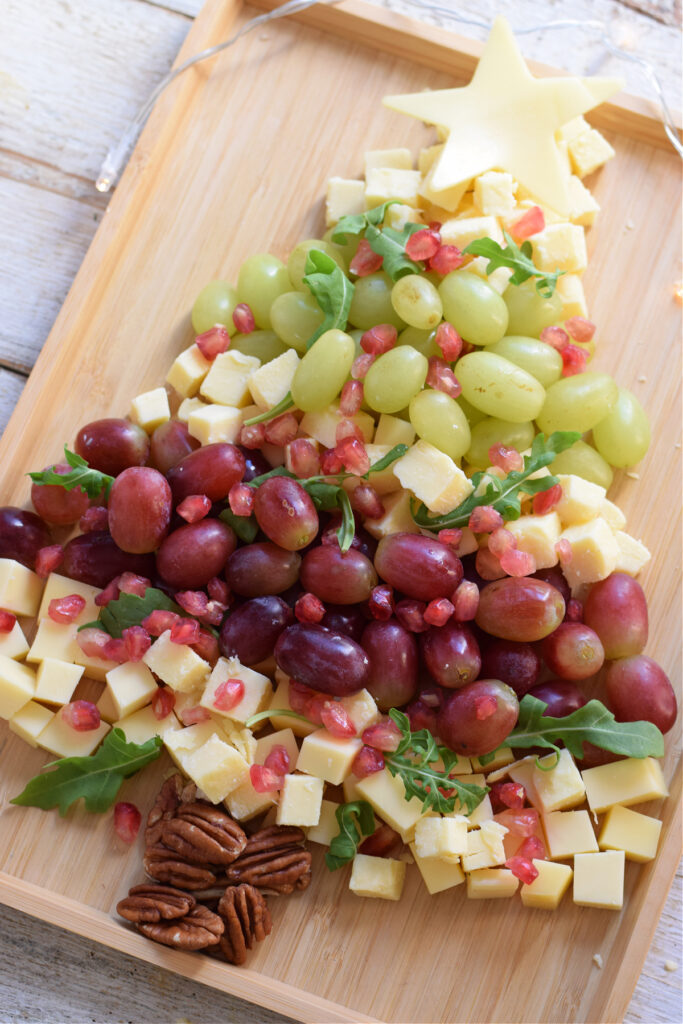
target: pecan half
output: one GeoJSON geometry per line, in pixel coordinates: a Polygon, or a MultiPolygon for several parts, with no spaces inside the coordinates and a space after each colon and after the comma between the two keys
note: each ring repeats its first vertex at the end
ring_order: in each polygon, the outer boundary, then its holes
{"type": "Polygon", "coordinates": [[[164,782],[148,815],[145,832],[145,840],[147,847],[160,842],[163,824],[172,818],[181,802],[184,783],[181,775],[177,773],[164,782]]]}
{"type": "Polygon", "coordinates": [[[196,904],[195,898],[190,894],[168,886],[147,884],[141,884],[130,889],[129,895],[117,904],[117,911],[120,916],[135,923],[142,922],[157,922],[161,920],[169,920],[185,916],[196,904]]]}
{"type": "Polygon", "coordinates": [[[296,890],[305,890],[311,882],[311,853],[301,847],[305,837],[303,832],[295,827],[272,826],[261,830],[250,837],[242,854],[226,868],[226,878],[229,885],[246,883],[267,891],[282,894],[289,894],[296,890]]]}
{"type": "Polygon", "coordinates": [[[204,906],[196,905],[183,918],[155,923],[151,922],[139,922],[136,927],[142,934],[159,943],[185,950],[196,950],[218,945],[225,928],[222,918],[204,906]]]}
{"type": "Polygon", "coordinates": [[[265,899],[257,889],[247,883],[227,888],[218,905],[218,911],[225,923],[225,930],[220,940],[220,948],[227,961],[238,966],[247,960],[247,951],[251,949],[255,943],[263,940],[272,931],[272,920],[265,899]]]}
{"type": "Polygon", "coordinates": [[[146,849],[143,860],[143,864],[146,874],[162,883],[184,890],[201,890],[211,888],[216,883],[216,876],[208,867],[185,862],[160,842],[146,849]]]}
{"type": "Polygon", "coordinates": [[[235,860],[247,845],[247,838],[243,830],[227,813],[216,807],[202,801],[198,801],[188,804],[181,804],[172,819],[162,822],[161,840],[165,846],[172,850],[186,862],[202,865],[226,865],[235,860]]]}

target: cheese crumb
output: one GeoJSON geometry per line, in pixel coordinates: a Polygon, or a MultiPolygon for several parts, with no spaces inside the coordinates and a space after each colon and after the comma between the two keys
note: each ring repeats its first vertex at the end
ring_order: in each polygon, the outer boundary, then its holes
{"type": "Polygon", "coordinates": [[[595,953],[592,958],[595,965],[600,969],[602,969],[604,963],[603,958],[600,953],[595,953]]]}
{"type": "Polygon", "coordinates": [[[679,965],[675,961],[671,960],[666,960],[664,963],[664,969],[668,972],[673,972],[677,970],[679,965]]]}

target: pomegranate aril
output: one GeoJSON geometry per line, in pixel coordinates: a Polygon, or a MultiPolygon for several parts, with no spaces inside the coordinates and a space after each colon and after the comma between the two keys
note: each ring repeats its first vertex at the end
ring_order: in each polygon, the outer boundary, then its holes
{"type": "Polygon", "coordinates": [[[114,809],[114,828],[119,838],[125,843],[130,844],[134,842],[139,832],[142,818],[141,813],[135,805],[129,802],[116,802],[114,809]]]}
{"type": "Polygon", "coordinates": [[[190,726],[209,721],[211,717],[210,712],[204,707],[200,705],[182,708],[178,714],[184,726],[190,726]]]}
{"type": "Polygon", "coordinates": [[[88,627],[88,628],[78,631],[76,635],[76,640],[83,653],[90,657],[102,658],[105,657],[104,651],[111,638],[105,631],[95,627],[88,627]]]}
{"type": "Polygon", "coordinates": [[[256,326],[254,315],[250,306],[246,303],[238,303],[235,308],[232,315],[233,322],[238,332],[242,334],[248,334],[253,332],[256,326]]]}
{"type": "Polygon", "coordinates": [[[245,686],[243,681],[238,678],[231,678],[221,682],[216,689],[213,700],[213,704],[216,709],[222,711],[227,712],[234,709],[243,699],[245,691],[245,686]]]}
{"type": "Polygon", "coordinates": [[[438,539],[443,543],[456,548],[458,547],[462,539],[463,533],[462,529],[458,528],[446,528],[438,531],[438,539]]]}
{"type": "Polygon", "coordinates": [[[198,640],[190,646],[197,654],[211,665],[215,665],[219,657],[220,653],[218,641],[216,637],[208,630],[200,629],[200,635],[198,640]]]}
{"type": "Polygon", "coordinates": [[[538,877],[539,873],[538,869],[533,865],[532,861],[518,854],[505,860],[505,867],[511,871],[513,875],[517,878],[524,884],[530,884],[538,877]]]}
{"type": "Polygon", "coordinates": [[[186,522],[191,523],[197,522],[206,517],[211,510],[211,501],[204,495],[191,495],[187,497],[177,506],[176,511],[186,522]]]}
{"type": "Polygon", "coordinates": [[[61,712],[64,722],[70,727],[76,731],[81,732],[91,731],[99,728],[101,720],[99,710],[94,703],[84,700],[77,700],[64,705],[61,712]]]}
{"type": "Polygon", "coordinates": [[[207,360],[212,361],[220,354],[224,353],[228,348],[230,344],[230,336],[226,327],[220,325],[216,325],[207,331],[197,336],[195,340],[197,346],[202,354],[207,360]]]}
{"type": "Polygon", "coordinates": [[[231,598],[231,593],[228,584],[223,580],[217,577],[214,577],[208,581],[207,588],[209,596],[212,600],[220,602],[227,606],[230,602],[231,598]]]}
{"type": "Polygon", "coordinates": [[[94,601],[95,605],[99,607],[103,607],[107,605],[112,601],[117,600],[119,596],[119,576],[117,576],[107,584],[107,586],[99,593],[95,596],[94,601]]]}
{"type": "Polygon", "coordinates": [[[517,541],[514,535],[508,530],[503,527],[493,531],[489,536],[488,549],[495,556],[500,559],[503,553],[508,550],[517,546],[517,541]]]}
{"type": "Polygon", "coordinates": [[[565,330],[558,326],[548,326],[543,329],[540,334],[540,340],[561,352],[569,345],[569,336],[565,330]]]}
{"type": "Polygon", "coordinates": [[[318,725],[322,724],[321,712],[323,705],[329,701],[329,696],[300,683],[294,679],[290,679],[289,688],[289,702],[292,709],[318,725]]]}
{"type": "Polygon", "coordinates": [[[493,506],[487,505],[476,506],[471,513],[468,523],[469,528],[476,533],[491,533],[495,530],[503,527],[503,520],[502,516],[493,506]]]}
{"type": "Polygon", "coordinates": [[[176,696],[174,691],[169,687],[159,687],[154,696],[151,703],[152,710],[154,717],[158,720],[162,720],[168,716],[174,709],[176,701],[176,696]]]}
{"type": "Polygon", "coordinates": [[[517,577],[528,576],[536,571],[536,560],[532,554],[511,547],[504,551],[499,559],[501,567],[507,575],[517,577]]]}
{"type": "Polygon", "coordinates": [[[429,228],[425,228],[416,232],[409,237],[406,243],[405,248],[406,255],[412,260],[417,262],[430,260],[439,249],[441,245],[441,241],[439,233],[429,228]]]}
{"type": "Polygon", "coordinates": [[[563,494],[561,485],[558,483],[547,489],[534,495],[532,501],[532,510],[535,515],[544,515],[550,512],[558,504],[561,499],[563,494]]]}
{"type": "Polygon", "coordinates": [[[523,469],[524,465],[524,461],[523,457],[519,451],[511,447],[507,447],[501,443],[497,443],[490,447],[488,453],[489,459],[492,465],[501,469],[506,473],[523,469]]]}
{"type": "Polygon", "coordinates": [[[364,744],[382,752],[393,752],[397,750],[401,740],[401,732],[392,720],[388,719],[377,723],[369,727],[364,730],[361,737],[364,744]]]}
{"type": "Polygon", "coordinates": [[[346,438],[337,444],[335,452],[345,470],[353,475],[362,476],[369,471],[371,463],[364,444],[355,438],[346,438]]]}
{"type": "Polygon", "coordinates": [[[209,601],[205,611],[202,615],[201,618],[204,623],[211,626],[217,626],[221,624],[224,616],[227,609],[227,605],[217,601],[209,601]]]}
{"type": "Polygon", "coordinates": [[[524,787],[521,783],[507,782],[494,783],[491,789],[492,801],[494,792],[499,803],[508,809],[520,809],[524,807],[526,800],[526,792],[524,787]]]}
{"type": "Polygon", "coordinates": [[[336,702],[327,700],[323,705],[321,709],[320,715],[323,726],[334,736],[340,738],[347,738],[356,735],[356,729],[348,714],[342,705],[336,702]]]}
{"type": "Polygon", "coordinates": [[[426,378],[426,384],[431,387],[444,393],[455,399],[460,396],[462,389],[453,372],[444,360],[438,357],[433,356],[428,359],[428,370],[426,378]]]}
{"type": "Polygon", "coordinates": [[[90,506],[79,519],[79,528],[82,533],[86,533],[107,530],[109,525],[108,516],[108,509],[102,506],[90,506]]]}
{"type": "Polygon", "coordinates": [[[292,413],[286,413],[265,424],[265,439],[267,443],[282,447],[292,442],[296,437],[299,427],[298,421],[292,413]]]}
{"type": "Polygon", "coordinates": [[[376,356],[370,353],[365,352],[355,358],[351,368],[351,375],[354,380],[362,381],[366,375],[370,367],[375,360],[376,356]]]}
{"type": "Polygon", "coordinates": [[[584,372],[589,353],[575,345],[569,344],[562,350],[561,355],[563,364],[562,377],[569,377],[584,372]]]}
{"type": "Polygon", "coordinates": [[[35,559],[35,572],[41,578],[46,578],[61,565],[64,557],[64,552],[61,545],[57,544],[41,548],[37,551],[35,559]]]}
{"type": "Polygon", "coordinates": [[[395,614],[398,620],[403,627],[410,632],[419,633],[423,632],[429,629],[429,624],[425,622],[424,614],[427,603],[412,599],[405,599],[398,602],[395,607],[395,614]]]}
{"type": "Polygon", "coordinates": [[[349,266],[349,270],[358,277],[364,277],[376,272],[381,268],[383,260],[382,256],[374,252],[366,239],[361,239],[358,246],[357,250],[352,259],[349,266]]]}
{"type": "Polygon", "coordinates": [[[265,425],[262,423],[242,426],[240,431],[239,444],[248,449],[260,449],[265,442],[265,425]]]}
{"type": "Polygon", "coordinates": [[[358,425],[351,419],[345,417],[340,420],[335,429],[335,439],[336,445],[349,438],[363,442],[364,438],[362,431],[358,425]]]}
{"type": "Polygon", "coordinates": [[[188,645],[192,643],[196,643],[199,638],[199,623],[193,619],[178,618],[171,628],[171,633],[170,638],[171,642],[181,645],[188,645]]]}
{"type": "Polygon", "coordinates": [[[564,325],[567,332],[573,340],[581,344],[587,344],[592,340],[597,326],[592,322],[580,316],[574,316],[565,321],[564,325]]]}
{"type": "Polygon", "coordinates": [[[387,352],[393,348],[396,344],[398,334],[397,330],[393,325],[387,324],[379,324],[364,332],[359,343],[363,351],[374,356],[378,356],[387,352]]]}
{"type": "Polygon", "coordinates": [[[12,631],[17,621],[16,615],[0,609],[0,634],[6,634],[12,631]]]}
{"type": "Polygon", "coordinates": [[[545,859],[547,855],[545,846],[541,839],[537,836],[532,834],[527,837],[522,844],[517,852],[521,856],[531,859],[545,859]]]}
{"type": "Polygon", "coordinates": [[[159,636],[166,631],[171,629],[180,618],[178,614],[172,611],[163,609],[155,609],[146,618],[142,620],[141,624],[152,636],[159,636]]]}
{"type": "Polygon", "coordinates": [[[465,622],[474,620],[479,604],[479,589],[475,583],[464,579],[459,585],[451,599],[454,606],[453,618],[458,622],[465,622]]]}
{"type": "Polygon", "coordinates": [[[351,766],[351,771],[357,778],[361,779],[384,769],[384,759],[380,751],[368,746],[364,745],[355,757],[351,766]]]}
{"type": "Polygon", "coordinates": [[[510,226],[509,231],[510,235],[517,241],[524,240],[543,230],[545,226],[545,217],[543,211],[539,206],[535,205],[528,210],[516,221],[510,226]]]}
{"type": "Polygon", "coordinates": [[[500,579],[506,575],[497,556],[487,548],[480,548],[477,552],[475,558],[475,568],[478,575],[485,581],[492,581],[500,579]]]}
{"type": "Polygon", "coordinates": [[[323,475],[336,475],[342,471],[342,461],[335,449],[327,449],[322,453],[320,461],[320,470],[323,475]]]}
{"type": "Polygon", "coordinates": [[[534,837],[536,831],[539,827],[539,819],[538,810],[531,808],[526,808],[519,810],[509,810],[504,813],[504,819],[501,817],[501,822],[508,828],[511,834],[525,838],[534,837]]]}
{"type": "Polygon", "coordinates": [[[584,609],[583,604],[580,600],[572,598],[567,604],[565,619],[568,621],[579,622],[583,622],[584,609]]]}
{"type": "Polygon", "coordinates": [[[425,622],[431,626],[443,626],[452,617],[454,610],[453,604],[446,598],[435,599],[428,603],[423,614],[425,622]]]}
{"type": "Polygon", "coordinates": [[[572,548],[569,542],[566,538],[561,538],[555,545],[555,551],[561,564],[570,564],[572,560],[572,548]]]}
{"type": "Polygon", "coordinates": [[[208,599],[206,594],[202,591],[182,591],[175,594],[175,600],[180,607],[190,615],[197,617],[203,616],[206,612],[208,604],[208,599]]]}
{"type": "Polygon", "coordinates": [[[275,772],[264,765],[256,764],[252,764],[249,769],[251,785],[256,792],[261,793],[268,793],[275,792],[282,788],[284,780],[282,775],[275,772]]]}
{"type": "Polygon", "coordinates": [[[151,645],[151,638],[148,632],[140,625],[135,625],[125,628],[122,632],[122,636],[125,646],[128,660],[132,662],[137,662],[141,661],[144,655],[149,649],[151,645]]]}
{"type": "Polygon", "coordinates": [[[463,345],[463,341],[459,334],[450,322],[444,321],[437,329],[435,337],[435,343],[439,347],[446,362],[451,363],[455,362],[459,357],[461,353],[463,345]]]}
{"type": "Polygon", "coordinates": [[[361,514],[365,519],[379,519],[385,514],[385,508],[379,496],[372,485],[368,484],[360,484],[353,492],[350,497],[352,508],[361,514]]]}
{"type": "Polygon", "coordinates": [[[340,412],[345,416],[353,416],[358,413],[362,405],[364,392],[363,386],[362,382],[356,380],[346,381],[342,389],[340,397],[340,412]]]}
{"type": "Polygon", "coordinates": [[[320,458],[315,443],[307,439],[301,438],[292,441],[288,447],[289,469],[301,480],[318,474],[320,470],[320,458]]]}
{"type": "Polygon", "coordinates": [[[71,623],[79,616],[85,607],[86,602],[84,598],[77,594],[73,594],[60,598],[56,598],[51,600],[48,607],[48,616],[54,621],[58,623],[71,623]]]}
{"type": "Polygon", "coordinates": [[[150,580],[137,574],[129,572],[125,572],[117,578],[117,584],[119,592],[144,597],[147,589],[152,585],[150,580]]]}
{"type": "Polygon", "coordinates": [[[230,489],[228,496],[228,500],[230,508],[234,515],[241,517],[247,517],[251,515],[253,511],[255,502],[255,489],[246,484],[240,483],[236,483],[230,489]]]}
{"type": "Polygon", "coordinates": [[[128,660],[128,651],[123,637],[119,638],[111,637],[104,648],[103,653],[104,658],[122,664],[128,660]]]}
{"type": "Polygon", "coordinates": [[[442,276],[446,275],[462,266],[464,258],[461,250],[454,245],[442,244],[429,261],[429,269],[442,276]]]}
{"type": "Polygon", "coordinates": [[[322,601],[312,593],[304,593],[296,602],[294,608],[294,613],[299,622],[306,622],[319,623],[325,615],[325,607],[322,601]]]}
{"type": "Polygon", "coordinates": [[[264,761],[264,766],[278,775],[283,775],[289,772],[290,766],[290,756],[285,746],[281,744],[276,744],[271,748],[264,761]]]}
{"type": "Polygon", "coordinates": [[[387,621],[392,617],[394,610],[394,606],[393,589],[386,585],[379,585],[374,587],[368,600],[368,608],[373,618],[379,621],[387,621]]]}

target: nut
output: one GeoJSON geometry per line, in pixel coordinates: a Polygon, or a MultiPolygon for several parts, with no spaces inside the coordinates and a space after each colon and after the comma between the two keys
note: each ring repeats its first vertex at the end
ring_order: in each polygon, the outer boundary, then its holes
{"type": "Polygon", "coordinates": [[[143,860],[144,869],[147,875],[162,883],[184,890],[203,890],[215,886],[216,876],[208,867],[186,863],[160,842],[146,849],[143,860]]]}
{"type": "Polygon", "coordinates": [[[162,920],[169,920],[185,916],[196,904],[195,898],[191,895],[168,886],[147,884],[143,884],[131,888],[128,896],[120,901],[117,906],[117,913],[125,919],[135,923],[142,922],[158,922],[162,920]]]}
{"type": "Polygon", "coordinates": [[[225,812],[220,809],[202,801],[180,805],[172,819],[163,821],[161,829],[161,842],[186,862],[204,866],[229,864],[237,858],[247,845],[247,837],[238,824],[225,812]]]}
{"type": "Polygon", "coordinates": [[[183,781],[182,776],[177,773],[165,781],[148,815],[145,832],[145,840],[147,847],[159,843],[164,822],[172,819],[182,799],[183,781]]]}
{"type": "Polygon", "coordinates": [[[305,890],[311,882],[311,853],[301,847],[305,837],[303,832],[295,827],[272,826],[261,830],[250,837],[243,852],[226,870],[226,878],[229,885],[237,885],[245,882],[260,889],[281,894],[289,894],[296,890],[305,890]]]}
{"type": "Polygon", "coordinates": [[[137,928],[142,934],[159,943],[185,950],[196,950],[218,945],[225,928],[222,918],[204,906],[196,905],[184,917],[170,921],[158,922],[137,922],[137,928]]]}
{"type": "Polygon", "coordinates": [[[247,883],[227,888],[218,905],[218,911],[225,923],[225,930],[220,940],[220,949],[228,962],[237,965],[244,963],[247,958],[247,951],[251,949],[255,943],[263,940],[272,931],[272,920],[264,896],[255,888],[247,883]]]}

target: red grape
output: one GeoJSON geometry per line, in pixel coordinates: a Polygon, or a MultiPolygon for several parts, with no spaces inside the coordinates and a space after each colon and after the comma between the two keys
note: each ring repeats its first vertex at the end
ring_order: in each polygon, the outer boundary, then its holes
{"type": "Polygon", "coordinates": [[[335,632],[341,633],[350,637],[359,644],[363,633],[368,621],[359,606],[345,605],[328,605],[322,620],[321,624],[335,632]]]}
{"type": "Polygon", "coordinates": [[[481,667],[481,658],[478,644],[473,632],[466,626],[452,621],[441,627],[431,628],[420,636],[420,644],[423,660],[430,674],[437,683],[449,689],[459,688],[475,680],[479,674],[481,667]]]}
{"type": "Polygon", "coordinates": [[[308,546],[317,534],[319,526],[318,514],[311,498],[298,482],[288,477],[278,476],[269,478],[256,490],[254,513],[259,526],[272,541],[289,551],[295,551],[308,546]]]}
{"type": "Polygon", "coordinates": [[[179,420],[171,419],[157,427],[152,434],[150,441],[150,462],[161,472],[166,474],[187,455],[200,447],[200,442],[189,434],[187,424],[179,420]]]}
{"type": "Polygon", "coordinates": [[[407,596],[428,602],[438,597],[450,597],[463,578],[462,564],[451,548],[432,537],[409,533],[396,533],[381,539],[375,555],[375,566],[381,578],[407,596]]]}
{"type": "MultiPolygon", "coordinates": [[[[77,522],[90,506],[90,499],[86,493],[80,486],[70,490],[58,485],[43,484],[33,483],[31,489],[31,500],[38,514],[45,522],[55,525],[69,525],[77,522]]],[[[68,464],[61,463],[51,467],[58,475],[65,475],[72,471],[68,464]]]]}
{"type": "Polygon", "coordinates": [[[554,566],[539,570],[534,573],[531,578],[541,580],[550,584],[560,592],[566,603],[568,603],[571,597],[571,591],[568,583],[559,565],[554,566]]]}
{"type": "Polygon", "coordinates": [[[82,427],[77,434],[74,447],[77,454],[86,460],[90,467],[111,476],[116,476],[127,468],[144,465],[148,459],[150,447],[148,436],[142,428],[125,419],[107,418],[92,422],[82,427]]]}
{"type": "Polygon", "coordinates": [[[280,597],[269,595],[251,599],[235,609],[225,620],[221,629],[219,643],[222,655],[238,657],[241,663],[248,666],[257,664],[272,656],[277,640],[285,628],[294,623],[294,616],[290,607],[280,597]]]}
{"type": "Polygon", "coordinates": [[[438,733],[448,747],[460,754],[468,756],[480,756],[496,749],[514,728],[519,712],[519,703],[513,690],[498,680],[485,679],[473,682],[451,693],[438,713],[438,733]]]}
{"type": "Polygon", "coordinates": [[[156,470],[148,467],[132,467],[123,471],[114,481],[109,495],[109,524],[110,532],[116,543],[122,550],[133,553],[144,553],[156,550],[167,533],[171,518],[172,504],[171,489],[165,477],[156,470]]]}
{"type": "Polygon", "coordinates": [[[482,659],[481,674],[486,677],[498,679],[510,686],[520,698],[537,683],[541,666],[541,660],[534,647],[527,643],[518,643],[513,641],[484,637],[481,644],[481,655],[482,659]]]}
{"type": "Polygon", "coordinates": [[[648,637],[648,615],[646,599],[641,586],[635,579],[623,573],[614,573],[605,579],[593,585],[584,604],[584,622],[596,632],[602,642],[606,658],[612,660],[642,653],[648,637]]]}
{"type": "Polygon", "coordinates": [[[491,582],[481,591],[479,605],[475,621],[482,630],[499,638],[524,642],[531,642],[542,639],[558,627],[564,618],[565,602],[558,590],[546,582],[531,578],[517,578],[508,577],[491,582]]]}
{"type": "Polygon", "coordinates": [[[677,700],[669,678],[657,662],[641,653],[630,657],[614,661],[608,665],[605,681],[608,707],[612,710],[617,720],[622,722],[637,721],[648,721],[657,726],[663,734],[667,732],[674,726],[677,715],[677,700]]]}
{"type": "Polygon", "coordinates": [[[564,717],[583,707],[589,700],[574,683],[566,680],[550,680],[532,687],[528,692],[530,695],[546,703],[547,707],[543,714],[550,717],[559,718],[564,717]]]}
{"type": "Polygon", "coordinates": [[[362,635],[361,644],[369,660],[370,670],[366,686],[382,711],[402,706],[414,697],[418,687],[418,651],[414,635],[407,630],[394,618],[386,621],[374,620],[367,625],[362,635]]]}
{"type": "Polygon", "coordinates": [[[270,542],[259,542],[236,549],[229,560],[225,572],[226,579],[231,589],[240,596],[251,597],[282,593],[294,585],[298,580],[301,563],[301,557],[298,553],[285,550],[270,542]]]}
{"type": "Polygon", "coordinates": [[[304,587],[323,601],[338,604],[357,604],[369,599],[372,589],[377,583],[377,575],[371,561],[360,552],[352,548],[343,554],[338,546],[322,545],[310,550],[304,555],[300,575],[301,582],[304,587]]]}
{"type": "Polygon", "coordinates": [[[296,623],[288,628],[280,635],[275,648],[275,658],[278,665],[286,674],[303,684],[331,695],[341,697],[358,691],[366,686],[369,677],[370,665],[369,660],[363,649],[349,637],[332,631],[320,625],[305,623],[296,623]]]}
{"type": "Polygon", "coordinates": [[[260,451],[256,449],[249,449],[240,445],[239,449],[245,460],[245,471],[242,478],[243,482],[247,483],[259,476],[269,472],[272,468],[260,451]]]}
{"type": "Polygon", "coordinates": [[[184,525],[175,530],[164,539],[156,554],[156,563],[159,574],[170,586],[182,589],[193,589],[204,586],[222,571],[228,559],[235,549],[236,537],[232,529],[219,519],[204,519],[197,522],[184,525]]]}
{"type": "Polygon", "coordinates": [[[125,572],[131,572],[150,578],[154,572],[154,557],[150,554],[131,554],[120,549],[108,532],[96,531],[73,538],[64,546],[64,559],[61,572],[68,577],[103,589],[115,577],[125,572]]]}
{"type": "Polygon", "coordinates": [[[204,494],[212,501],[219,501],[226,498],[232,486],[241,480],[245,470],[245,462],[244,457],[238,448],[232,444],[219,442],[202,447],[188,454],[167,473],[168,480],[171,486],[174,504],[178,504],[185,498],[193,494],[204,494]]]}
{"type": "Polygon", "coordinates": [[[567,621],[560,624],[557,629],[544,639],[541,648],[543,657],[549,669],[556,675],[563,679],[576,680],[585,679],[597,673],[602,666],[605,657],[603,647],[596,632],[583,623],[567,621]]]}
{"type": "Polygon", "coordinates": [[[34,570],[37,551],[51,545],[51,537],[47,526],[35,513],[11,506],[0,508],[0,558],[8,558],[18,561],[29,568],[34,570]]]}

